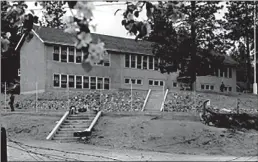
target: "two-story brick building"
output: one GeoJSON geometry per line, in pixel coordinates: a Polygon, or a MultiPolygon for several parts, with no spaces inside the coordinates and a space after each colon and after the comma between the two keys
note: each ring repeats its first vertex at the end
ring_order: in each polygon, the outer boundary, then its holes
{"type": "MultiPolygon", "coordinates": [[[[75,38],[73,35],[63,32],[63,30],[44,27],[33,29],[33,37],[32,39],[21,44],[20,73],[21,93],[27,93],[35,91],[36,89],[40,92],[64,89],[86,90],[91,89],[129,89],[131,80],[133,84],[133,89],[147,90],[150,89],[158,89],[162,90],[165,87],[171,89],[180,87],[176,80],[177,76],[177,73],[167,74],[160,74],[158,67],[159,59],[154,58],[152,53],[151,42],[143,41],[136,42],[132,39],[128,39],[104,35],[92,34],[93,39],[95,40],[99,39],[105,43],[105,46],[109,54],[109,60],[99,65],[95,65],[92,70],[88,73],[82,68],[81,63],[83,59],[83,52],[74,48],[75,38]]],[[[197,77],[197,90],[202,90],[219,91],[219,87],[222,81],[223,81],[229,91],[236,92],[236,74],[234,66],[235,62],[230,57],[226,57],[224,62],[226,68],[216,70],[213,76],[209,76],[197,77]]]]}

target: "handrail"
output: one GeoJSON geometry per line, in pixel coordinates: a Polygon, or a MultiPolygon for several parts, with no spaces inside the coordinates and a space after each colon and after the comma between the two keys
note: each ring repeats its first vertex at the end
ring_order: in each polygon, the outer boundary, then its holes
{"type": "Polygon", "coordinates": [[[66,111],[62,118],[60,119],[54,128],[51,132],[47,137],[46,139],[49,140],[51,140],[57,131],[58,129],[67,117],[69,115],[69,111],[66,111]]]}
{"type": "Polygon", "coordinates": [[[144,102],[142,109],[143,112],[144,110],[144,109],[147,103],[149,96],[151,92],[151,89],[149,89],[144,102]]]}
{"type": "Polygon", "coordinates": [[[161,112],[164,111],[164,106],[166,98],[168,93],[168,89],[166,89],[166,90],[163,101],[162,102],[161,109],[160,110],[161,112]]]}
{"type": "Polygon", "coordinates": [[[88,128],[85,130],[83,131],[90,132],[91,132],[92,129],[101,115],[102,112],[100,110],[97,114],[89,127],[90,128],[88,128]]]}

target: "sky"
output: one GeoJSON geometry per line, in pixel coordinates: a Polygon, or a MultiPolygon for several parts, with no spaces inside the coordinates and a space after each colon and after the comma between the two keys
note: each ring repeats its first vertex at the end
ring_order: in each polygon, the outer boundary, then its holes
{"type": "MultiPolygon", "coordinates": [[[[136,36],[131,36],[129,35],[127,30],[121,25],[121,22],[123,18],[122,16],[123,12],[126,8],[125,2],[115,2],[111,3],[103,2],[93,2],[95,7],[93,11],[94,19],[93,18],[93,23],[97,25],[96,30],[91,32],[96,33],[114,36],[134,39],[135,37],[136,36]],[[117,13],[116,16],[114,14],[117,9],[123,9],[117,13]]],[[[34,2],[30,1],[31,2],[27,2],[28,6],[28,9],[37,9],[33,11],[40,17],[42,16],[41,9],[40,11],[40,6],[35,7],[34,2]]],[[[138,19],[141,20],[146,20],[146,12],[145,7],[142,12],[140,14],[138,19]]],[[[215,15],[217,19],[221,19],[226,11],[226,7],[224,9],[220,11],[221,12],[215,15]]],[[[67,14],[71,13],[68,10],[67,14]]],[[[224,3],[226,2],[221,2],[224,3]]]]}

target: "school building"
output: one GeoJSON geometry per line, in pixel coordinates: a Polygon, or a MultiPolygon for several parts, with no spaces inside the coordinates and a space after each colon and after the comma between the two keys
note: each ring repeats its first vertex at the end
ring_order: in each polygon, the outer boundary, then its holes
{"type": "MultiPolygon", "coordinates": [[[[87,73],[82,67],[81,63],[83,59],[84,55],[82,51],[78,50],[74,47],[75,39],[74,35],[67,33],[60,29],[44,27],[37,27],[32,31],[33,37],[29,40],[20,40],[20,81],[21,93],[32,93],[36,91],[41,92],[66,89],[75,90],[104,89],[131,89],[130,81],[133,85],[133,89],[146,90],[151,89],[155,90],[169,89],[180,89],[179,85],[176,80],[178,73],[166,74],[161,74],[158,68],[159,59],[153,57],[151,43],[146,41],[140,41],[136,42],[132,39],[128,39],[98,34],[91,34],[94,40],[99,39],[104,42],[110,59],[100,64],[94,65],[92,70],[87,73]]],[[[208,76],[197,77],[197,90],[210,91],[218,91],[222,81],[223,81],[229,92],[236,92],[236,78],[235,61],[228,55],[224,61],[226,68],[217,69],[214,75],[208,76]]]]}

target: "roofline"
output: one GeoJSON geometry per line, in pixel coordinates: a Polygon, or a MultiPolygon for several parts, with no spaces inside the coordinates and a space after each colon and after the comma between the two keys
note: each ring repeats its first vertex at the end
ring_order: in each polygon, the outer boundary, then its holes
{"type": "Polygon", "coordinates": [[[38,38],[39,38],[42,43],[44,43],[43,39],[41,38],[40,37],[33,28],[32,31],[38,38]]]}
{"type": "MultiPolygon", "coordinates": [[[[137,52],[124,51],[115,49],[107,48],[106,49],[107,51],[111,51],[115,52],[126,53],[134,54],[145,55],[151,55],[153,54],[149,54],[137,52]]],[[[73,45],[68,43],[54,42],[49,41],[45,41],[42,43],[49,44],[63,45],[66,46],[75,46],[73,45]]]]}

